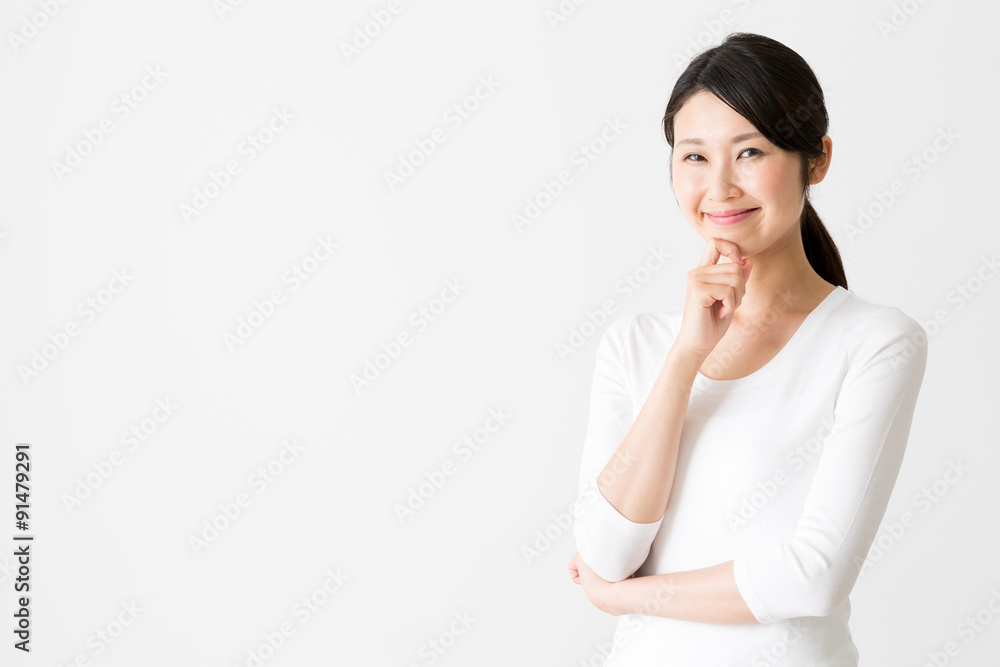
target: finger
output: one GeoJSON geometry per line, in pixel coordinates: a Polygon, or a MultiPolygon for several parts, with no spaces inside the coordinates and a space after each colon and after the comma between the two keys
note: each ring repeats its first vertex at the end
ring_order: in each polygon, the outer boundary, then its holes
{"type": "Polygon", "coordinates": [[[746,281],[752,267],[747,259],[748,264],[741,265],[730,263],[704,267],[700,267],[692,271],[691,276],[694,285],[711,284],[727,285],[733,287],[737,294],[737,306],[741,302],[746,290],[746,281]]]}
{"type": "Polygon", "coordinates": [[[723,310],[712,310],[721,319],[725,317],[725,309],[736,310],[737,306],[736,301],[736,294],[733,288],[728,285],[712,285],[709,290],[701,294],[700,299],[696,302],[703,308],[715,308],[717,307],[723,310]]]}
{"type": "Polygon", "coordinates": [[[746,293],[746,277],[749,273],[749,267],[736,264],[717,264],[713,266],[699,267],[688,272],[688,288],[696,292],[711,289],[711,285],[722,285],[733,288],[736,292],[737,299],[736,304],[738,306],[746,293]]]}
{"type": "Polygon", "coordinates": [[[737,309],[739,304],[737,303],[735,289],[731,287],[729,287],[726,292],[726,296],[719,300],[722,302],[717,312],[717,317],[720,319],[724,319],[730,316],[737,309]]]}
{"type": "Polygon", "coordinates": [[[704,249],[698,265],[700,267],[715,265],[718,261],[720,257],[720,253],[715,244],[710,240],[706,245],[704,249]]]}
{"type": "Polygon", "coordinates": [[[745,259],[742,265],[731,262],[722,263],[708,266],[699,266],[692,270],[692,274],[696,276],[702,275],[713,276],[731,275],[735,278],[745,275],[748,259],[745,259]]]}
{"type": "Polygon", "coordinates": [[[718,286],[714,286],[710,293],[713,300],[711,304],[704,307],[714,307],[719,304],[717,310],[715,310],[716,316],[720,319],[724,319],[734,312],[738,306],[735,289],[731,286],[727,285],[722,285],[718,286]]]}
{"type": "Polygon", "coordinates": [[[737,245],[730,241],[716,237],[711,237],[707,242],[699,265],[705,266],[716,264],[722,256],[731,256],[735,252],[738,259],[735,263],[740,263],[741,259],[737,245]]]}
{"type": "Polygon", "coordinates": [[[728,263],[722,263],[707,267],[698,267],[695,272],[695,280],[701,280],[703,275],[709,282],[724,282],[734,287],[737,291],[740,302],[746,290],[746,285],[753,266],[751,258],[744,258],[744,264],[728,263]]]}
{"type": "Polygon", "coordinates": [[[721,301],[728,307],[735,309],[740,306],[745,291],[740,282],[721,281],[717,282],[698,281],[694,288],[694,302],[705,309],[714,306],[716,302],[721,301]]]}
{"type": "Polygon", "coordinates": [[[699,266],[715,265],[721,257],[726,256],[730,262],[743,265],[743,258],[738,246],[733,242],[715,237],[711,237],[707,244],[702,256],[699,266]]]}
{"type": "Polygon", "coordinates": [[[738,248],[734,248],[725,253],[721,253],[721,263],[731,263],[742,266],[743,260],[738,248]]]}

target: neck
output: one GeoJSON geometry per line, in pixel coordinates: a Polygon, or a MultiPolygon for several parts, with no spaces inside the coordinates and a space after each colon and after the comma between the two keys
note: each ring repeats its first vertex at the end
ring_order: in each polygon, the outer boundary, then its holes
{"type": "Polygon", "coordinates": [[[734,316],[734,321],[757,321],[766,317],[770,312],[785,313],[805,313],[811,311],[818,301],[830,292],[831,285],[814,270],[806,257],[800,232],[797,228],[785,241],[770,247],[758,253],[748,255],[753,261],[752,273],[746,284],[746,292],[739,308],[734,316]]]}

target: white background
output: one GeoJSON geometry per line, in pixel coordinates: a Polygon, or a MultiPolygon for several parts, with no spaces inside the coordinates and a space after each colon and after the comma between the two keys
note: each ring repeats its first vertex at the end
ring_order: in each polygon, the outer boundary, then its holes
{"type": "Polygon", "coordinates": [[[283,623],[295,630],[263,665],[427,665],[431,640],[445,641],[457,613],[474,619],[434,665],[578,665],[610,638],[616,619],[593,609],[565,571],[576,546],[561,522],[575,496],[596,342],[608,323],[584,328],[589,312],[613,298],[616,318],[683,305],[684,274],[697,263],[704,244],[679,213],[667,177],[669,150],[658,124],[686,58],[739,29],[766,34],[797,50],[813,67],[826,93],[834,145],[832,168],[812,200],[843,254],[851,291],[872,302],[897,306],[929,330],[929,359],[906,456],[886,517],[887,525],[909,511],[918,519],[874,562],[854,587],[852,628],[865,665],[919,665],[954,640],[960,651],[947,664],[985,666],[1000,653],[1000,617],[969,637],[958,626],[1000,598],[996,430],[1000,280],[982,262],[999,254],[996,3],[739,1],[688,3],[590,1],[555,19],[558,2],[410,0],[350,58],[343,51],[389,2],[246,2],[222,13],[212,2],[5,2],[0,49],[0,313],[0,442],[3,498],[0,508],[0,663],[20,665],[246,665],[283,623]],[[13,650],[14,443],[31,442],[32,654],[13,650]],[[511,222],[565,168],[572,182],[525,227],[511,222]],[[492,408],[510,416],[479,450],[460,457],[452,445],[484,425],[492,408]],[[395,188],[386,179],[437,127],[446,138],[395,188]],[[275,288],[285,299],[237,346],[225,341],[275,288]],[[406,332],[411,338],[359,394],[350,379],[406,332]],[[196,554],[195,537],[243,492],[251,502],[196,554]],[[652,246],[672,256],[631,295],[614,288],[646,262],[652,246]],[[913,501],[956,462],[970,468],[924,512],[913,501]],[[443,466],[453,473],[404,521],[396,508],[443,466]],[[241,169],[195,216],[181,213],[233,159],[241,169]],[[294,438],[301,450],[265,487],[250,479],[294,438]],[[624,128],[583,170],[577,151],[597,137],[610,119],[624,128]],[[285,273],[303,262],[316,270],[294,290],[285,273]],[[577,352],[560,356],[574,328],[591,333],[577,352]],[[276,108],[294,116],[278,133],[266,133],[276,108]],[[439,313],[424,330],[410,318],[423,306],[439,313]],[[896,179],[905,190],[880,211],[878,201],[896,179]],[[323,601],[306,619],[295,605],[308,595],[323,601]],[[310,265],[319,237],[339,246],[310,265]],[[132,450],[122,434],[145,425],[147,432],[132,450]],[[857,223],[862,207],[881,213],[863,230],[857,223]],[[463,286],[449,304],[439,300],[450,280],[463,286]],[[266,142],[250,161],[247,139],[259,133],[266,142]],[[459,125],[448,111],[464,101],[471,110],[459,125]],[[118,618],[131,622],[108,646],[97,632],[118,633],[118,618]],[[328,595],[323,583],[337,571],[346,581],[328,595]],[[179,406],[158,423],[157,399],[179,406]],[[933,141],[950,128],[954,139],[940,152],[933,141]],[[913,158],[926,152],[934,162],[914,171],[913,158]],[[101,311],[88,320],[86,300],[102,301],[101,311]],[[112,130],[88,147],[104,118],[112,130]],[[84,152],[69,173],[54,167],[84,152]],[[122,94],[136,106],[123,115],[122,94]]]}

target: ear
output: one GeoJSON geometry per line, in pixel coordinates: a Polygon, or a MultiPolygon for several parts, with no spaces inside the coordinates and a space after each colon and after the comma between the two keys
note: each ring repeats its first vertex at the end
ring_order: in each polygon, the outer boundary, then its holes
{"type": "Polygon", "coordinates": [[[823,150],[824,154],[812,160],[809,175],[809,184],[817,184],[823,180],[830,166],[832,155],[832,140],[828,135],[824,135],[821,140],[823,150]]]}

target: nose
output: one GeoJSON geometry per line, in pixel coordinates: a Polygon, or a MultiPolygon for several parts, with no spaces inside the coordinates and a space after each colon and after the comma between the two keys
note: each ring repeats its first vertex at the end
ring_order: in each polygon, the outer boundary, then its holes
{"type": "Polygon", "coordinates": [[[736,181],[736,175],[731,165],[724,162],[713,166],[709,172],[708,177],[707,190],[706,194],[708,198],[714,201],[720,202],[739,195],[740,189],[736,181]]]}

